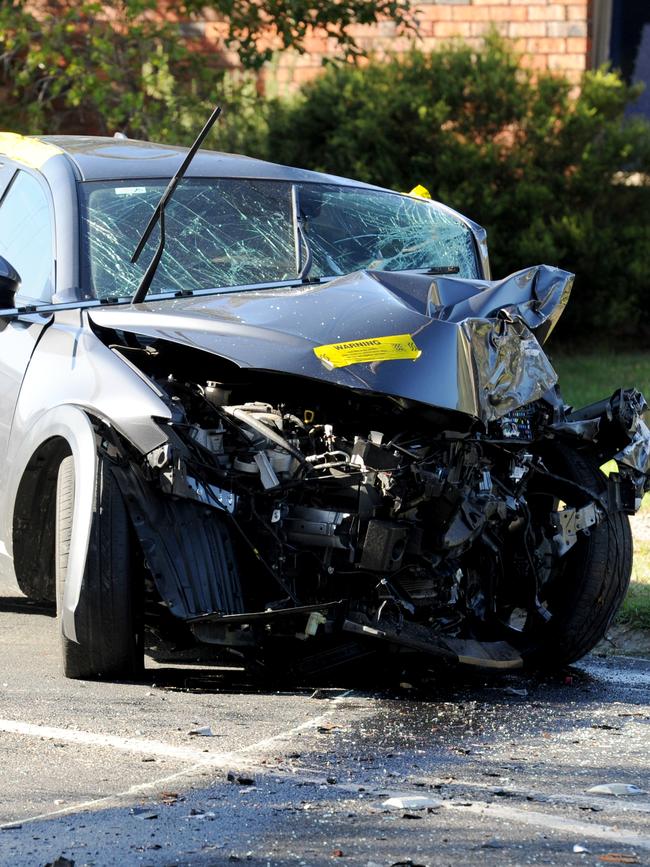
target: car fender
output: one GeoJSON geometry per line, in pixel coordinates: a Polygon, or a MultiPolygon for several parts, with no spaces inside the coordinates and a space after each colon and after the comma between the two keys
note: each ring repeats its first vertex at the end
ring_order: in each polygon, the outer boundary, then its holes
{"type": "Polygon", "coordinates": [[[155,386],[121,356],[102,343],[89,326],[85,311],[76,310],[58,311],[54,321],[43,335],[31,358],[23,380],[10,434],[10,446],[21,441],[43,413],[57,406],[69,404],[82,407],[91,415],[106,421],[144,455],[166,442],[166,435],[155,419],[171,419],[171,413],[155,386]]]}
{"type": "MultiPolygon", "coordinates": [[[[62,626],[64,634],[72,640],[76,639],[74,614],[78,601],[84,570],[93,511],[97,460],[96,434],[92,423],[86,412],[78,407],[69,405],[54,408],[40,417],[21,444],[20,450],[9,464],[11,471],[8,488],[9,502],[15,503],[19,486],[33,455],[48,442],[58,438],[66,443],[74,459],[75,487],[72,535],[62,610],[62,626]]],[[[12,546],[12,532],[6,532],[6,538],[12,546]]]]}

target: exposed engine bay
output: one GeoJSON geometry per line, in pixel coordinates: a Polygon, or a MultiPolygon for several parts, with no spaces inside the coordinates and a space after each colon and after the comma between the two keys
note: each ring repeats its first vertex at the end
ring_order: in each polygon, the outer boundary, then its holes
{"type": "Polygon", "coordinates": [[[646,477],[624,461],[633,445],[645,404],[638,392],[621,392],[578,415],[567,412],[556,390],[489,423],[388,396],[361,394],[295,377],[225,369],[231,378],[192,380],[187,375],[202,355],[179,367],[180,350],[175,346],[176,372],[165,372],[169,354],[163,344],[131,340],[114,348],[147,373],[173,411],[168,443],[123,473],[122,479],[157,605],[187,625],[197,640],[257,657],[277,639],[295,644],[294,662],[307,656],[314,668],[332,667],[364,654],[368,643],[477,665],[504,668],[520,667],[531,636],[559,615],[554,601],[591,530],[634,508],[646,477]],[[562,469],[576,458],[597,463],[617,454],[620,472],[589,487],[562,469]]]}

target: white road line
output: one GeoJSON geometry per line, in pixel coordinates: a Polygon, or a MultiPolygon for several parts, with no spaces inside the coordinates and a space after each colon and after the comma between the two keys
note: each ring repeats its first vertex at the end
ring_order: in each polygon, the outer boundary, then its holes
{"type": "MultiPolygon", "coordinates": [[[[298,734],[316,728],[327,721],[340,703],[352,694],[354,690],[349,690],[328,701],[329,708],[323,713],[287,730],[232,751],[210,754],[193,748],[177,747],[160,741],[116,736],[62,728],[37,725],[21,721],[0,719],[0,732],[113,749],[138,754],[152,755],[194,762],[192,766],[179,772],[144,783],[135,785],[126,790],[97,799],[74,804],[60,809],[1,824],[0,829],[20,825],[101,805],[105,807],[131,796],[151,790],[184,776],[189,776],[200,770],[208,768],[225,768],[237,761],[240,765],[246,754],[262,753],[271,746],[284,741],[289,741],[298,734]]],[[[248,761],[245,766],[251,767],[248,761]]]]}
{"type": "MultiPolygon", "coordinates": [[[[556,814],[513,807],[490,802],[459,803],[451,799],[441,801],[441,809],[460,811],[464,810],[486,816],[570,833],[577,837],[594,838],[646,849],[650,849],[650,837],[616,825],[606,825],[599,823],[580,822],[556,814]]],[[[317,784],[324,782],[324,777],[318,769],[300,768],[295,773],[295,778],[317,784]]],[[[358,783],[337,783],[333,788],[356,796],[358,792],[358,783]]],[[[383,799],[393,791],[390,787],[366,788],[367,793],[383,799]]],[[[643,813],[647,811],[647,805],[643,804],[636,805],[626,801],[618,805],[634,810],[637,805],[643,813]]],[[[423,790],[419,789],[408,793],[421,796],[423,790]]],[[[401,795],[407,790],[399,789],[393,793],[401,795]]]]}
{"type": "MultiPolygon", "coordinates": [[[[97,807],[117,806],[124,799],[153,790],[186,776],[190,776],[203,770],[242,761],[246,754],[262,753],[274,744],[289,740],[296,735],[319,726],[331,716],[338,704],[353,692],[349,691],[330,701],[328,710],[318,716],[290,729],[232,751],[210,755],[188,748],[174,747],[162,742],[112,736],[35,725],[0,719],[0,731],[16,733],[124,750],[129,752],[153,754],[155,749],[162,748],[166,756],[189,759],[198,755],[200,760],[182,771],[141,784],[136,784],[128,789],[102,798],[79,803],[48,812],[3,824],[0,828],[7,828],[97,807]]],[[[494,803],[480,802],[462,806],[451,800],[442,802],[441,808],[458,811],[463,810],[488,817],[569,833],[577,837],[596,839],[650,850],[650,838],[629,829],[597,823],[580,822],[552,813],[518,808],[494,803]]],[[[313,779],[313,771],[303,768],[295,774],[296,778],[313,779]]],[[[352,784],[338,784],[336,789],[357,793],[358,787],[352,784]]],[[[268,773],[272,770],[265,765],[258,770],[268,773]]],[[[626,802],[625,806],[634,808],[631,803],[626,802]]]]}
{"type": "Polygon", "coordinates": [[[148,783],[137,784],[127,790],[109,795],[104,797],[74,804],[56,810],[34,815],[24,819],[17,819],[0,825],[0,830],[14,828],[43,819],[47,819],[100,806],[105,808],[118,805],[121,799],[138,794],[142,794],[148,790],[158,788],[172,782],[184,776],[188,776],[204,767],[203,763],[199,763],[174,774],[158,778],[148,783]]]}
{"type": "Polygon", "coordinates": [[[618,826],[609,826],[596,823],[579,822],[554,814],[537,811],[531,811],[503,805],[483,803],[477,803],[467,806],[454,805],[453,801],[443,802],[442,806],[449,809],[464,810],[488,817],[492,817],[569,833],[582,838],[594,838],[639,848],[650,849],[650,837],[641,835],[633,831],[618,826]]]}
{"type": "MultiPolygon", "coordinates": [[[[201,750],[190,747],[176,746],[161,741],[94,733],[87,731],[37,725],[24,722],[2,719],[0,723],[0,732],[70,743],[87,746],[92,746],[151,756],[170,758],[186,761],[214,763],[221,764],[231,753],[215,753],[211,755],[201,750]]],[[[201,742],[209,743],[208,738],[201,738],[201,742]]]]}
{"type": "Polygon", "coordinates": [[[559,794],[543,792],[538,790],[521,788],[469,780],[456,779],[452,782],[444,782],[444,787],[449,790],[458,789],[462,791],[469,789],[484,791],[498,790],[507,794],[523,798],[532,797],[542,802],[553,804],[562,804],[580,806],[617,807],[623,810],[650,813],[650,803],[631,800],[628,796],[618,797],[581,794],[559,794]]]}
{"type": "Polygon", "coordinates": [[[125,737],[79,730],[38,725],[21,721],[0,719],[0,732],[98,747],[151,756],[157,756],[220,766],[243,754],[263,751],[274,744],[287,740],[302,732],[319,726],[331,715],[337,703],[349,695],[350,691],[329,702],[334,706],[324,713],[293,728],[232,751],[209,754],[206,750],[209,739],[198,736],[198,740],[207,746],[200,749],[190,747],[176,746],[157,740],[125,737]]]}

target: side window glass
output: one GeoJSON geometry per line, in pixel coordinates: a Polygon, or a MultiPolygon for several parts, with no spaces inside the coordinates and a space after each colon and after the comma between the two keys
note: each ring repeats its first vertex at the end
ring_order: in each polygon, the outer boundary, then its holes
{"type": "Polygon", "coordinates": [[[51,216],[47,198],[39,183],[25,172],[19,171],[0,203],[0,254],[8,260],[21,276],[21,284],[17,298],[18,303],[50,302],[53,291],[53,261],[51,216]]]}

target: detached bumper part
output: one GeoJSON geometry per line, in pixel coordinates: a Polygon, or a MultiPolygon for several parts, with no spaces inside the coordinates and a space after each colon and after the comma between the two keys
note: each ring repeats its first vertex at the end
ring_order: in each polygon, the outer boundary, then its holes
{"type": "Polygon", "coordinates": [[[650,489],[650,431],[643,416],[648,408],[644,395],[636,389],[619,389],[609,398],[568,413],[564,420],[549,426],[555,432],[593,443],[602,461],[616,460],[620,472],[610,477],[610,496],[612,504],[620,510],[633,515],[640,507],[643,494],[650,489]]]}

